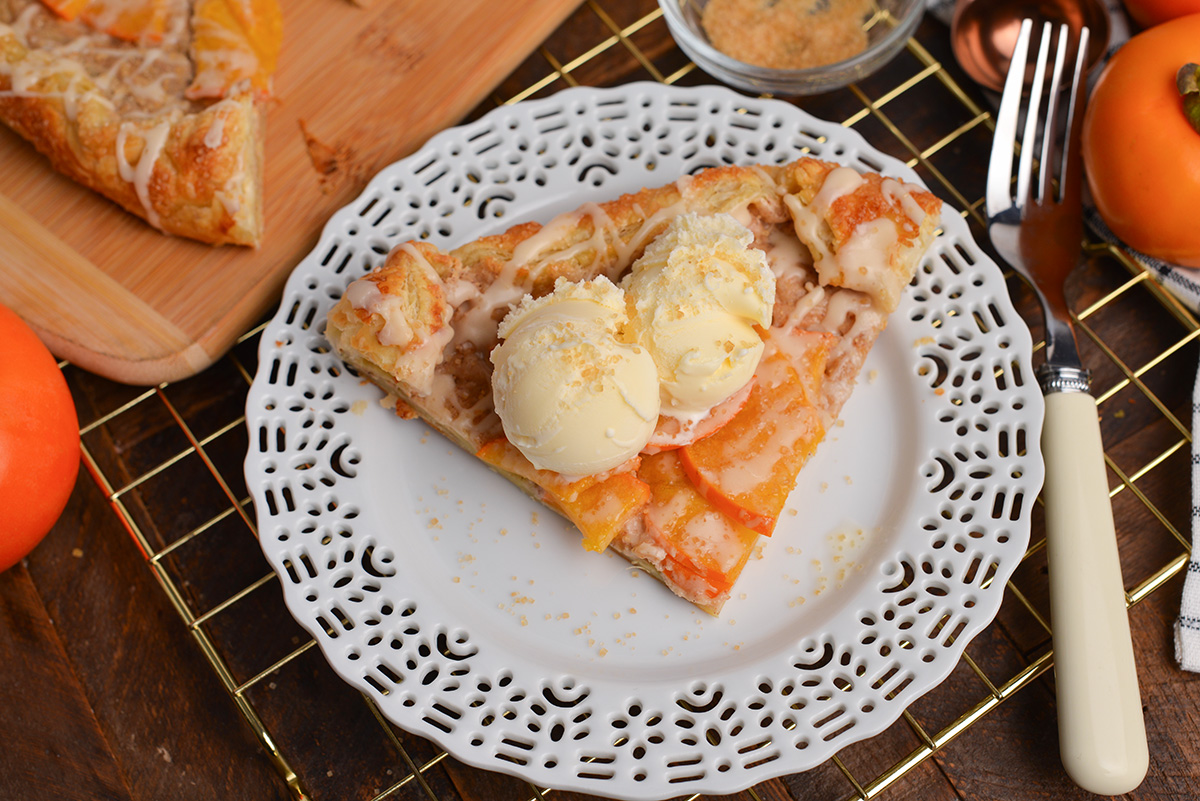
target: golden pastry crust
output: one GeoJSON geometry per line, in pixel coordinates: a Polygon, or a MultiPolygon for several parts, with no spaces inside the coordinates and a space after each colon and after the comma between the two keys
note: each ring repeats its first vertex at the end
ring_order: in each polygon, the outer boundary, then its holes
{"type": "Polygon", "coordinates": [[[929,192],[913,191],[901,182],[875,173],[859,173],[849,168],[815,159],[802,159],[784,167],[780,182],[799,238],[810,246],[822,284],[851,288],[872,295],[886,314],[894,311],[903,290],[911,280],[924,246],[935,233],[941,202],[929,192]],[[872,237],[877,239],[863,245],[861,240],[872,237]],[[855,247],[866,252],[851,254],[855,247]]]}
{"type": "MultiPolygon", "coordinates": [[[[685,212],[730,213],[750,229],[776,275],[776,300],[769,338],[785,349],[794,330],[837,341],[822,360],[821,398],[813,400],[828,429],[849,395],[861,366],[936,231],[941,203],[921,188],[889,179],[838,172],[840,166],[808,158],[785,165],[713,168],[661,188],[647,189],[604,203],[589,203],[544,225],[526,223],[444,253],[425,243],[400,245],[375,272],[353,283],[328,314],[326,334],[341,359],[392,395],[406,413],[411,410],[472,454],[504,435],[492,405],[489,355],[496,342],[498,323],[511,306],[527,294],[539,296],[549,292],[558,276],[580,281],[602,275],[617,281],[672,219],[685,212]],[[407,327],[429,333],[400,344],[380,340],[393,314],[414,314],[407,327]],[[881,239],[874,230],[891,225],[896,235],[881,239]],[[861,246],[866,235],[868,244],[887,243],[883,253],[861,246]],[[864,280],[857,267],[867,266],[871,280],[864,280]],[[820,241],[807,240],[810,229],[820,241]]],[[[729,595],[706,592],[702,583],[672,578],[667,558],[641,515],[632,515],[608,546],[668,585],[677,594],[715,615],[729,595]]],[[[526,477],[489,462],[490,466],[532,497],[569,516],[552,495],[526,477]]]]}
{"type": "Polygon", "coordinates": [[[81,23],[65,23],[32,3],[10,0],[0,6],[0,120],[33,144],[61,173],[109,198],[162,231],[214,244],[258,245],[262,235],[262,179],[263,113],[254,95],[246,90],[207,106],[183,99],[187,66],[178,50],[139,49],[137,45],[109,39],[87,56],[87,47],[64,50],[64,45],[85,34],[81,23]]]}

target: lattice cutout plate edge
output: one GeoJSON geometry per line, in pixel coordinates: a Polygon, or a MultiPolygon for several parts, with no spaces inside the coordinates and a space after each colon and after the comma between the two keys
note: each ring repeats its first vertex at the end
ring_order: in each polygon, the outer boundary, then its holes
{"type": "MultiPolygon", "coordinates": [[[[880,389],[861,384],[845,411],[847,444],[826,442],[806,472],[830,454],[896,438],[903,441],[854,482],[887,489],[873,510],[879,533],[859,574],[807,609],[771,597],[779,623],[757,620],[765,592],[750,597],[732,622],[697,619],[642,581],[629,593],[619,558],[587,564],[578,577],[563,568],[579,559],[577,540],[543,522],[516,548],[493,522],[529,519],[525,497],[417,424],[401,424],[376,403],[380,394],[343,368],[322,337],[324,314],[351,280],[379,264],[395,243],[420,237],[445,248],[529,219],[538,219],[716,164],[788,161],[805,153],[917,181],[915,173],[841,126],[821,121],[786,103],[751,99],[717,87],[678,88],[646,83],[607,89],[580,88],[494,111],[475,123],[445,131],[412,156],[383,170],[356,201],[331,219],[316,249],[294,270],[278,313],[262,334],[259,369],[248,397],[246,482],[255,501],[261,547],[280,577],[288,607],[314,637],[339,675],[368,694],[389,719],[475,766],[512,773],[536,784],[621,798],[664,798],[692,792],[723,794],[822,763],[845,745],[879,733],[952,670],[968,641],[991,621],[1028,542],[1031,508],[1041,486],[1041,397],[1032,378],[1030,335],[1009,301],[1003,276],[974,243],[961,216],[947,209],[943,230],[867,366],[882,375],[880,389]],[[495,603],[511,573],[551,603],[495,603]],[[476,503],[482,494],[489,507],[473,520],[450,504],[476,503]],[[467,541],[485,557],[468,572],[462,565],[467,541]],[[897,398],[898,409],[879,411],[879,395],[897,398]],[[635,630],[621,642],[620,612],[635,630]],[[616,585],[616,597],[588,595],[616,585]],[[866,412],[852,418],[861,394],[866,412]]],[[[819,508],[832,504],[809,491],[803,521],[833,531],[819,508]]],[[[770,543],[772,563],[808,559],[783,550],[783,526],[770,543]]],[[[820,589],[808,575],[808,598],[820,589]]]]}

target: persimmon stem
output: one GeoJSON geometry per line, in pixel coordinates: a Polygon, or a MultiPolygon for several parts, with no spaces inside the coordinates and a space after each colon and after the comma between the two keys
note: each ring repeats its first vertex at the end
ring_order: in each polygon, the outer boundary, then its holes
{"type": "Polygon", "coordinates": [[[1200,65],[1192,62],[1181,67],[1177,73],[1176,80],[1177,88],[1182,98],[1184,113],[1193,129],[1200,133],[1200,65]]]}

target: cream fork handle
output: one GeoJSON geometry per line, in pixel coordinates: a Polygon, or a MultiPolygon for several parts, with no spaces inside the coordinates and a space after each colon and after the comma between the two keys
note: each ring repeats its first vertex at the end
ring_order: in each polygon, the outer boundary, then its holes
{"type": "Polygon", "coordinates": [[[1082,788],[1101,795],[1125,794],[1138,786],[1146,774],[1149,757],[1096,407],[1094,399],[1085,392],[1058,392],[1047,395],[1042,442],[1046,471],[1044,491],[1054,656],[1061,758],[1068,775],[1082,788]]]}

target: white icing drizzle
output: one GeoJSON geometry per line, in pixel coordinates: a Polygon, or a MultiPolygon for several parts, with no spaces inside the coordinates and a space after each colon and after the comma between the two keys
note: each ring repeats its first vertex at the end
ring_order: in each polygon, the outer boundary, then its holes
{"type": "MultiPolygon", "coordinates": [[[[164,43],[173,45],[182,42],[186,36],[191,16],[191,3],[187,0],[175,0],[161,9],[165,15],[161,39],[156,31],[142,36],[139,45],[146,45],[164,43]]],[[[107,0],[98,11],[94,5],[86,10],[91,16],[87,19],[91,26],[101,31],[110,27],[117,23],[123,13],[130,11],[137,13],[143,10],[144,0],[107,0]]]]}
{"type": "Polygon", "coordinates": [[[75,121],[78,115],[79,97],[78,88],[83,75],[77,74],[71,77],[66,88],[62,94],[62,98],[64,107],[64,111],[70,121],[75,121]]]}
{"type": "Polygon", "coordinates": [[[416,262],[429,280],[438,284],[441,284],[441,278],[435,269],[420,250],[411,242],[403,242],[396,248],[405,253],[416,262]]]}
{"type": "Polygon", "coordinates": [[[686,198],[683,193],[686,185],[677,183],[680,187],[681,198],[676,203],[663,207],[647,218],[629,242],[623,245],[618,238],[614,237],[617,246],[619,269],[615,271],[619,274],[624,272],[633,260],[634,254],[639,252],[674,218],[678,216],[686,210],[686,198]]]}
{"type": "Polygon", "coordinates": [[[0,97],[29,98],[56,98],[62,100],[64,105],[64,112],[73,122],[77,116],[79,103],[86,97],[97,100],[112,108],[112,103],[106,99],[95,94],[94,91],[85,93],[81,95],[76,91],[76,84],[73,79],[64,92],[49,92],[32,90],[0,90],[0,97]]]}
{"type": "Polygon", "coordinates": [[[823,227],[827,226],[826,218],[830,208],[836,200],[853,192],[863,183],[862,177],[853,168],[837,167],[828,174],[821,188],[808,205],[803,204],[797,196],[789,194],[783,196],[785,204],[792,214],[797,237],[812,250],[815,264],[825,283],[829,283],[840,274],[841,270],[834,253],[827,242],[823,227]]]}
{"type": "Polygon", "coordinates": [[[364,279],[360,279],[351,283],[346,291],[346,298],[354,308],[364,310],[371,314],[381,315],[385,322],[376,337],[382,345],[404,348],[413,340],[414,333],[404,311],[402,298],[382,292],[376,282],[364,279]]]}
{"type": "Polygon", "coordinates": [[[806,316],[825,299],[826,291],[824,287],[810,283],[805,285],[806,292],[799,300],[779,327],[784,333],[797,329],[806,316]]]}
{"type": "MultiPolygon", "coordinates": [[[[398,246],[398,249],[410,256],[424,273],[428,281],[439,285],[448,308],[445,320],[449,321],[455,311],[467,301],[480,297],[479,291],[471,282],[455,277],[448,280],[443,279],[421,251],[408,241],[398,246]]],[[[447,321],[445,328],[451,327],[447,321]]],[[[448,344],[450,335],[446,335],[448,344]]]]}
{"type": "Polygon", "coordinates": [[[855,291],[842,288],[828,294],[829,300],[824,318],[820,326],[820,330],[839,334],[852,316],[852,322],[830,354],[831,361],[852,348],[854,341],[865,331],[883,327],[885,320],[885,316],[872,301],[870,297],[855,291]]]}
{"type": "Polygon", "coordinates": [[[132,123],[123,123],[118,131],[116,143],[116,151],[118,166],[118,172],[121,178],[127,182],[131,182],[135,179],[135,174],[125,155],[125,147],[129,132],[132,127],[132,123]]]}
{"type": "Polygon", "coordinates": [[[625,260],[621,240],[617,234],[616,225],[601,206],[595,203],[586,203],[579,211],[592,219],[592,234],[588,239],[554,255],[556,260],[572,259],[580,252],[592,250],[592,261],[588,268],[589,273],[597,273],[597,268],[610,243],[614,246],[617,256],[606,273],[610,280],[616,276],[610,274],[615,272],[619,273],[623,268],[622,264],[625,260]]]}
{"type": "Polygon", "coordinates": [[[754,217],[749,208],[749,204],[742,204],[726,212],[732,216],[738,223],[750,230],[754,225],[754,217]]]}
{"type": "Polygon", "coordinates": [[[343,295],[353,308],[370,311],[382,294],[375,282],[364,279],[359,279],[350,283],[343,295]]]}
{"type": "MultiPolygon", "coordinates": [[[[642,519],[645,528],[637,526],[628,528],[621,536],[624,549],[651,564],[662,564],[668,553],[661,545],[667,538],[667,532],[683,530],[686,534],[689,549],[706,560],[715,563],[718,570],[729,570],[745,556],[744,545],[737,529],[728,518],[714,509],[691,514],[686,493],[675,493],[661,502],[649,504],[642,519]]],[[[705,598],[708,585],[706,581],[697,577],[691,580],[682,575],[674,577],[675,583],[700,598],[705,598]]]]}
{"type": "Polygon", "coordinates": [[[814,211],[803,205],[796,195],[785,194],[783,198],[785,205],[792,215],[795,231],[799,240],[807,244],[814,258],[815,264],[832,259],[832,253],[818,227],[825,222],[814,211]]]}
{"type": "Polygon", "coordinates": [[[861,174],[851,167],[839,166],[828,173],[822,186],[813,200],[813,205],[823,210],[828,210],[837,199],[853,193],[865,182],[861,174]]]}
{"type": "Polygon", "coordinates": [[[227,191],[221,191],[215,195],[226,211],[232,217],[236,215],[242,206],[238,198],[230,195],[227,191]]]}
{"type": "Polygon", "coordinates": [[[849,238],[842,245],[837,255],[848,284],[878,297],[884,293],[881,278],[889,273],[890,254],[898,242],[898,232],[896,224],[890,218],[880,217],[859,224],[849,238]]]}
{"type": "Polygon", "coordinates": [[[152,178],[154,166],[167,142],[172,124],[171,119],[163,119],[148,131],[142,132],[143,144],[142,152],[136,164],[131,164],[126,155],[126,146],[129,134],[134,127],[132,123],[126,122],[121,125],[117,135],[116,154],[119,174],[122,179],[133,184],[136,194],[146,213],[146,219],[153,227],[160,228],[160,218],[153,205],[150,195],[150,182],[152,178]]]}
{"type": "Polygon", "coordinates": [[[444,350],[454,333],[450,325],[445,324],[423,340],[419,340],[404,310],[404,299],[381,291],[377,283],[366,278],[353,281],[346,289],[345,298],[355,308],[383,318],[384,324],[376,336],[381,345],[407,349],[396,363],[396,373],[417,395],[428,396],[434,388],[435,368],[442,360],[444,350]]]}
{"type": "MultiPolygon", "coordinates": [[[[100,54],[115,53],[119,55],[126,51],[115,48],[106,48],[95,46],[97,36],[93,35],[91,36],[83,36],[73,39],[58,47],[56,52],[61,53],[77,54],[86,50],[100,54]]],[[[34,2],[34,7],[38,4],[34,2]]]]}
{"type": "MultiPolygon", "coordinates": [[[[405,353],[405,360],[408,373],[405,378],[416,394],[422,396],[429,396],[433,389],[437,365],[443,361],[444,351],[454,337],[454,330],[449,324],[445,324],[426,339],[417,347],[405,353]]],[[[453,392],[448,399],[453,400],[453,392]]]]}
{"type": "Polygon", "coordinates": [[[213,114],[214,118],[207,131],[203,140],[204,145],[210,149],[215,149],[219,147],[223,140],[225,119],[223,115],[217,114],[213,114]]]}
{"type": "MultiPolygon", "coordinates": [[[[155,63],[166,54],[161,48],[151,48],[138,51],[119,51],[121,54],[104,75],[97,82],[111,91],[120,70],[136,58],[140,58],[140,63],[128,72],[131,79],[146,74],[155,63]]],[[[169,103],[165,82],[171,75],[167,72],[162,72],[152,80],[144,83],[128,80],[122,84],[122,88],[131,96],[152,106],[161,106],[169,103]]]]}
{"type": "Polygon", "coordinates": [[[777,281],[787,275],[795,273],[802,273],[804,268],[812,265],[812,254],[804,244],[794,236],[790,236],[785,229],[774,226],[768,231],[765,252],[768,258],[768,263],[776,277],[777,281]]]}
{"type": "Polygon", "coordinates": [[[24,46],[28,46],[28,38],[31,25],[34,18],[39,12],[40,4],[35,2],[24,8],[11,25],[11,30],[19,42],[24,46]]]}
{"type": "Polygon", "coordinates": [[[515,281],[516,274],[523,263],[514,258],[503,264],[500,272],[488,287],[480,293],[470,305],[463,307],[454,322],[457,332],[454,344],[470,344],[482,349],[489,349],[495,343],[497,322],[494,316],[495,310],[512,306],[527,294],[526,289],[515,281]]]}
{"type": "Polygon", "coordinates": [[[567,236],[577,223],[579,214],[574,212],[559,215],[543,226],[535,233],[518,244],[514,249],[510,263],[528,264],[541,258],[543,254],[557,242],[567,236]]]}
{"type": "Polygon", "coordinates": [[[909,219],[919,228],[923,223],[927,215],[925,211],[913,197],[912,193],[915,187],[910,186],[890,178],[884,178],[881,184],[881,192],[894,204],[899,205],[909,219]]]}
{"type": "Polygon", "coordinates": [[[447,280],[444,279],[445,297],[448,304],[456,309],[468,301],[477,299],[481,294],[476,286],[470,281],[457,276],[453,276],[447,280]]]}

